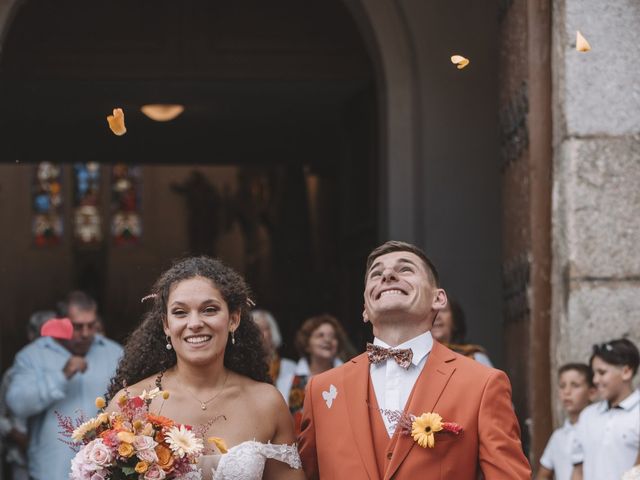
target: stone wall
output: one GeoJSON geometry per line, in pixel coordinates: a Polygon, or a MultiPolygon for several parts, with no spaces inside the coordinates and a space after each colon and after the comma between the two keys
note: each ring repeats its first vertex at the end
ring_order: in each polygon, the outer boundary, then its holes
{"type": "Polygon", "coordinates": [[[553,298],[551,355],[554,368],[568,361],[587,361],[594,343],[625,336],[638,343],[640,339],[640,84],[640,64],[635,60],[640,39],[640,4],[635,0],[561,0],[554,3],[553,50],[554,137],[553,208],[553,298]],[[591,44],[592,50],[584,54],[575,50],[576,30],[580,30],[591,44]]]}

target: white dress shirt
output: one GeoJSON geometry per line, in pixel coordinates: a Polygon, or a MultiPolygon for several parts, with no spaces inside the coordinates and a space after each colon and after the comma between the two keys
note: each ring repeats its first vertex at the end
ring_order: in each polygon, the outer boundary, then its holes
{"type": "MultiPolygon", "coordinates": [[[[370,375],[379,408],[383,410],[396,410],[403,411],[416,381],[425,364],[433,345],[433,339],[429,331],[393,348],[400,349],[410,348],[413,352],[412,364],[406,370],[398,365],[394,359],[390,358],[379,363],[370,365],[370,375]]],[[[382,415],[389,437],[394,434],[394,426],[385,415],[382,415]]],[[[385,348],[392,348],[381,340],[375,337],[373,344],[385,348]]]]}
{"type": "Polygon", "coordinates": [[[602,401],[587,407],[581,412],[576,428],[572,451],[572,460],[573,464],[583,463],[583,480],[617,480],[634,465],[639,448],[640,430],[640,392],[636,390],[616,407],[610,409],[607,401],[602,401]]]}
{"type": "Polygon", "coordinates": [[[571,424],[569,420],[565,420],[563,426],[555,430],[550,438],[540,459],[540,464],[549,470],[553,471],[555,480],[570,480],[572,475],[573,465],[571,461],[571,451],[575,429],[575,425],[571,424]]]}

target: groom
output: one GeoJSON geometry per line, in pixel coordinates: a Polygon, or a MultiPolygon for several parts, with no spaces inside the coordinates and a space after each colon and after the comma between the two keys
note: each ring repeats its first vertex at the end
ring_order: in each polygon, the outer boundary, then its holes
{"type": "Polygon", "coordinates": [[[379,480],[424,478],[435,479],[476,480],[481,470],[485,480],[522,480],[531,478],[531,470],[520,445],[519,430],[512,406],[510,384],[506,375],[455,353],[433,340],[430,330],[437,314],[447,303],[446,292],[439,287],[437,270],[419,248],[403,242],[389,241],[372,251],[367,260],[364,299],[364,320],[372,322],[375,339],[365,353],[337,368],[313,377],[307,386],[299,447],[305,473],[309,479],[379,480]],[[404,422],[395,429],[398,414],[404,411],[404,422]],[[455,433],[451,423],[457,424],[463,431],[455,433]],[[440,415],[423,416],[423,421],[411,421],[427,413],[440,415]]]}

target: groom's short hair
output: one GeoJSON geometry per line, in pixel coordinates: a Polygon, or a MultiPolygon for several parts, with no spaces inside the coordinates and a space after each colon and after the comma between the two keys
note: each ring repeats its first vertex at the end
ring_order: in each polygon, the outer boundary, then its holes
{"type": "Polygon", "coordinates": [[[439,287],[439,274],[434,264],[427,256],[422,249],[412,244],[400,241],[391,240],[375,248],[369,255],[366,262],[365,279],[365,284],[370,269],[376,258],[389,253],[401,251],[412,253],[419,257],[424,263],[428,275],[435,286],[439,287]]]}

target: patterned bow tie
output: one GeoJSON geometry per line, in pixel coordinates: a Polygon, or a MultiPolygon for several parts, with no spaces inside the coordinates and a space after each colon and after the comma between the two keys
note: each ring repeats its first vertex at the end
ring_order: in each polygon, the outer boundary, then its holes
{"type": "Polygon", "coordinates": [[[410,349],[404,349],[386,348],[369,343],[367,343],[366,350],[370,363],[376,364],[389,358],[393,358],[399,366],[407,370],[411,364],[413,356],[413,351],[410,349]]]}

